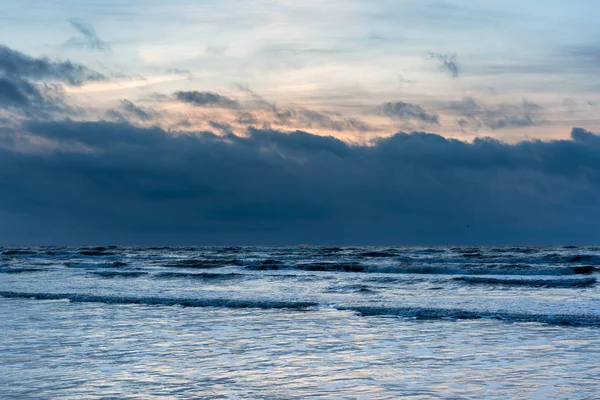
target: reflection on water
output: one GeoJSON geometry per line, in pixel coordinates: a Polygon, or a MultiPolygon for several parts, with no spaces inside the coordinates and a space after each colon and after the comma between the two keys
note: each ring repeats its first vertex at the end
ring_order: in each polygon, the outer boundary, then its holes
{"type": "Polygon", "coordinates": [[[519,398],[590,399],[597,395],[599,370],[600,334],[596,328],[557,327],[538,324],[507,324],[494,321],[416,321],[392,318],[364,318],[349,312],[330,310],[296,311],[212,308],[192,308],[68,303],[61,301],[32,301],[20,299],[0,299],[1,341],[0,386],[3,398],[50,398],[73,399],[98,398],[241,398],[246,399],[361,398],[395,399],[400,398],[519,398]]]}

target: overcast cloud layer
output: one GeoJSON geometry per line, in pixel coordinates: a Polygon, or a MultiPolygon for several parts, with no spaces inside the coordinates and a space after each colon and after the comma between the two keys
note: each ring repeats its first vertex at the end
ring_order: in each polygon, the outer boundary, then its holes
{"type": "Polygon", "coordinates": [[[86,243],[273,244],[318,243],[375,244],[516,243],[597,242],[600,238],[596,216],[600,214],[600,137],[582,129],[574,129],[570,140],[547,142],[537,141],[508,145],[489,139],[479,139],[470,144],[427,133],[398,134],[375,142],[372,146],[350,145],[337,139],[299,131],[290,133],[251,129],[245,137],[200,132],[193,134],[172,134],[157,128],[139,128],[126,123],[90,122],[27,122],[19,130],[3,129],[2,138],[5,148],[0,151],[0,208],[3,220],[0,236],[1,242],[86,243]]]}

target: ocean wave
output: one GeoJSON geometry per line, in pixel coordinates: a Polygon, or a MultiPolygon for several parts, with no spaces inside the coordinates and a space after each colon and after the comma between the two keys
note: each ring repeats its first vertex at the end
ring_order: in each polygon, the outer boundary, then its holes
{"type": "Polygon", "coordinates": [[[229,280],[245,278],[251,276],[246,274],[230,273],[223,274],[213,273],[191,273],[169,272],[164,272],[153,275],[156,279],[187,279],[210,280],[229,280]]]}
{"type": "Polygon", "coordinates": [[[98,276],[106,278],[115,278],[119,277],[124,278],[135,278],[143,276],[148,274],[147,272],[135,271],[126,271],[122,272],[118,271],[96,271],[89,274],[93,275],[98,276]]]}
{"type": "Polygon", "coordinates": [[[234,265],[239,265],[239,260],[235,259],[225,260],[196,259],[184,259],[170,262],[164,265],[164,267],[171,268],[179,268],[202,269],[211,269],[234,265]]]}
{"type": "Polygon", "coordinates": [[[600,265],[600,256],[592,254],[565,254],[555,253],[529,254],[524,251],[518,252],[519,254],[510,255],[516,252],[492,250],[485,252],[478,252],[466,251],[453,256],[427,257],[420,256],[415,252],[410,252],[414,256],[407,255],[395,257],[397,261],[408,263],[426,262],[430,264],[444,265],[447,264],[463,264],[476,262],[480,264],[527,264],[531,265],[542,264],[579,264],[600,265]]]}
{"type": "MultiPolygon", "coordinates": [[[[346,306],[334,306],[329,308],[341,311],[350,311],[366,317],[389,316],[422,320],[495,320],[513,323],[539,323],[559,326],[600,327],[600,315],[572,314],[518,313],[503,311],[482,311],[446,308],[398,307],[346,306]]],[[[0,297],[13,299],[50,300],[65,300],[75,303],[93,303],[156,306],[209,307],[244,309],[284,309],[307,310],[313,309],[319,306],[317,302],[299,301],[261,300],[250,300],[219,298],[204,299],[187,298],[140,297],[88,295],[69,293],[37,293],[0,291],[0,297]]]]}
{"type": "Polygon", "coordinates": [[[479,265],[475,264],[465,265],[432,265],[428,264],[414,265],[368,265],[357,262],[324,262],[289,264],[282,264],[273,260],[267,260],[272,262],[266,262],[256,265],[247,265],[245,269],[264,271],[289,269],[316,272],[344,272],[367,273],[405,274],[428,275],[530,275],[553,276],[586,275],[598,271],[597,267],[591,266],[545,267],[516,264],[499,265],[491,264],[479,265]]]}
{"type": "Polygon", "coordinates": [[[242,308],[273,309],[305,309],[311,307],[316,307],[319,303],[309,302],[281,301],[273,300],[244,300],[217,298],[209,299],[185,298],[132,297],[116,296],[87,295],[68,293],[37,293],[15,292],[0,291],[0,297],[16,299],[49,300],[66,300],[76,303],[96,303],[113,304],[136,305],[161,306],[205,307],[242,308]]]}
{"type": "Polygon", "coordinates": [[[492,248],[488,250],[489,252],[496,253],[512,253],[531,254],[539,252],[540,250],[539,248],[521,247],[500,247],[498,248],[492,248]]]}
{"type": "Polygon", "coordinates": [[[44,272],[45,270],[37,268],[0,268],[0,273],[11,274],[35,273],[44,272]]]}
{"type": "Polygon", "coordinates": [[[102,263],[80,262],[65,262],[64,265],[70,268],[81,268],[85,269],[102,268],[118,268],[126,266],[128,264],[123,262],[117,261],[110,263],[102,263]]]}
{"type": "Polygon", "coordinates": [[[326,291],[333,293],[354,293],[371,294],[378,293],[374,288],[367,285],[361,284],[352,284],[350,285],[334,285],[329,287],[326,291]]]}
{"type": "Polygon", "coordinates": [[[393,268],[388,266],[383,272],[391,272],[413,274],[463,275],[522,275],[561,276],[590,274],[598,270],[597,268],[592,266],[562,267],[543,267],[523,265],[515,265],[510,264],[506,265],[492,265],[480,266],[474,265],[470,267],[464,266],[443,266],[425,265],[393,268]]]}
{"type": "Polygon", "coordinates": [[[290,269],[314,272],[366,272],[369,267],[357,262],[341,262],[343,263],[329,262],[303,263],[293,264],[284,264],[276,260],[266,260],[261,263],[256,265],[247,265],[245,268],[249,270],[265,271],[290,269]]]}
{"type": "Polygon", "coordinates": [[[427,255],[432,254],[442,254],[447,252],[447,250],[446,249],[438,248],[425,248],[427,249],[422,249],[410,250],[406,251],[412,254],[423,254],[427,255]]]}
{"type": "Polygon", "coordinates": [[[397,256],[397,253],[388,251],[369,251],[360,253],[361,258],[362,257],[369,258],[388,258],[397,256]]]}
{"type": "Polygon", "coordinates": [[[585,263],[596,264],[600,264],[600,256],[596,255],[583,254],[585,255],[580,255],[570,256],[568,260],[569,263],[585,263]]]}
{"type": "Polygon", "coordinates": [[[34,255],[38,252],[30,249],[7,249],[2,251],[2,255],[7,256],[13,256],[30,255],[34,255]]]}
{"type": "Polygon", "coordinates": [[[391,316],[424,320],[473,320],[488,319],[516,323],[541,323],[549,325],[570,326],[581,326],[600,327],[600,316],[592,315],[542,314],[537,314],[515,313],[500,311],[476,311],[457,309],[406,307],[405,307],[338,307],[339,310],[356,312],[363,316],[391,316]]]}
{"type": "Polygon", "coordinates": [[[470,284],[496,285],[513,286],[535,287],[554,288],[583,288],[595,285],[597,282],[597,278],[571,279],[569,278],[565,279],[508,279],[484,277],[457,277],[452,280],[464,282],[470,284]]]}

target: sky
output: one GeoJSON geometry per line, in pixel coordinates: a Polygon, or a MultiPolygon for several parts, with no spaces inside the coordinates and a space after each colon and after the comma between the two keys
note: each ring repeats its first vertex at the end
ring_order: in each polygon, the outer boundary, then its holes
{"type": "Polygon", "coordinates": [[[13,244],[435,244],[544,244],[599,243],[600,233],[600,145],[600,81],[600,28],[596,20],[600,5],[593,0],[467,0],[341,0],[171,1],[25,0],[19,2],[0,0],[0,183],[0,243],[13,244]]]}

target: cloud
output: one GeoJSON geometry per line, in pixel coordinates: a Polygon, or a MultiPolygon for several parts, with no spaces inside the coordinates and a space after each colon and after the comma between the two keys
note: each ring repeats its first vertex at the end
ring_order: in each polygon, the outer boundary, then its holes
{"type": "Polygon", "coordinates": [[[597,242],[600,238],[594,216],[600,214],[600,137],[582,129],[574,129],[570,140],[522,142],[511,146],[492,139],[477,139],[471,144],[428,133],[401,133],[363,145],[352,145],[331,137],[323,137],[300,131],[285,133],[267,129],[251,129],[243,136],[197,132],[193,134],[170,133],[158,128],[140,128],[127,123],[65,121],[52,122],[28,121],[15,131],[5,127],[0,132],[0,213],[15,223],[0,225],[0,238],[4,243],[63,242],[238,244],[271,243],[378,243],[397,244],[597,242]],[[22,152],[9,144],[26,135],[31,146],[42,143],[37,151],[22,152]]]}
{"type": "Polygon", "coordinates": [[[79,108],[68,105],[65,98],[65,92],[63,84],[79,85],[87,81],[104,80],[104,76],[82,65],[72,63],[68,61],[53,61],[47,58],[34,58],[4,46],[0,46],[0,107],[11,114],[13,119],[17,119],[21,117],[49,119],[62,115],[81,115],[85,112],[79,108]]]}
{"type": "Polygon", "coordinates": [[[234,109],[238,108],[239,104],[237,101],[213,92],[185,91],[178,91],[174,93],[176,99],[182,102],[201,107],[218,107],[234,109]]]}
{"type": "Polygon", "coordinates": [[[263,110],[269,112],[270,119],[260,121],[252,114],[244,113],[238,116],[238,121],[246,120],[253,122],[250,124],[255,125],[260,122],[267,126],[274,124],[287,127],[309,129],[320,128],[340,132],[344,131],[363,132],[368,132],[374,130],[371,126],[357,118],[348,118],[332,113],[316,111],[305,107],[293,105],[282,107],[273,102],[267,100],[246,86],[238,85],[239,89],[249,94],[251,98],[251,103],[246,107],[251,110],[263,110]]]}
{"type": "Polygon", "coordinates": [[[469,127],[475,130],[485,127],[493,130],[533,126],[540,124],[543,120],[541,113],[544,109],[537,104],[524,100],[519,104],[500,104],[492,106],[487,106],[473,97],[466,97],[459,101],[451,102],[448,108],[453,113],[459,116],[458,122],[459,126],[465,128],[469,127]]]}
{"type": "Polygon", "coordinates": [[[183,91],[174,92],[175,98],[180,101],[191,104],[197,107],[220,107],[232,110],[236,122],[243,125],[280,126],[293,128],[312,129],[317,128],[330,130],[338,132],[348,131],[359,132],[367,132],[373,130],[368,124],[357,118],[349,118],[333,113],[317,111],[300,106],[292,105],[281,107],[276,104],[265,99],[247,87],[238,85],[239,89],[250,95],[249,101],[242,102],[213,92],[183,91]]]}
{"type": "Polygon", "coordinates": [[[382,104],[379,108],[380,113],[393,119],[408,120],[417,120],[426,123],[435,124],[439,124],[439,119],[438,115],[427,113],[421,106],[409,103],[399,101],[397,102],[389,102],[382,104]]]}
{"type": "Polygon", "coordinates": [[[457,78],[460,74],[460,68],[456,60],[456,54],[429,53],[430,59],[435,59],[441,63],[440,67],[450,73],[452,77],[457,78]]]}
{"type": "Polygon", "coordinates": [[[2,45],[0,45],[0,74],[9,77],[19,77],[35,81],[51,81],[67,83],[71,85],[80,85],[85,82],[106,80],[105,76],[82,65],[66,61],[53,61],[45,57],[37,58],[31,57],[2,45]]]}
{"type": "Polygon", "coordinates": [[[235,115],[236,118],[236,122],[243,125],[256,125],[260,122],[251,112],[245,111],[237,111],[235,115]]]}
{"type": "Polygon", "coordinates": [[[68,19],[73,28],[79,33],[79,37],[71,37],[64,45],[75,47],[84,48],[95,51],[107,52],[111,51],[111,47],[106,43],[100,39],[92,25],[75,19],[68,19]]]}
{"type": "Polygon", "coordinates": [[[112,119],[119,121],[124,122],[131,120],[145,122],[150,121],[155,118],[156,113],[155,111],[142,108],[136,105],[128,99],[124,99],[120,101],[118,109],[112,109],[107,112],[107,116],[112,119]]]}
{"type": "Polygon", "coordinates": [[[30,118],[37,118],[48,119],[60,114],[68,113],[73,114],[82,114],[82,110],[67,105],[65,101],[62,89],[59,85],[46,85],[36,84],[22,78],[13,76],[9,77],[4,77],[0,76],[0,108],[7,112],[11,113],[14,118],[18,116],[24,116],[30,118]]]}
{"type": "Polygon", "coordinates": [[[273,116],[279,125],[287,126],[300,127],[309,129],[314,128],[321,128],[339,132],[346,131],[368,132],[373,129],[369,125],[357,118],[347,118],[339,117],[335,118],[331,115],[302,107],[288,107],[281,109],[277,108],[273,109],[273,116]]]}
{"type": "Polygon", "coordinates": [[[25,106],[31,104],[32,98],[37,98],[41,97],[39,91],[32,85],[28,82],[23,80],[13,80],[3,77],[0,80],[0,103],[3,107],[18,106],[25,106]]]}

